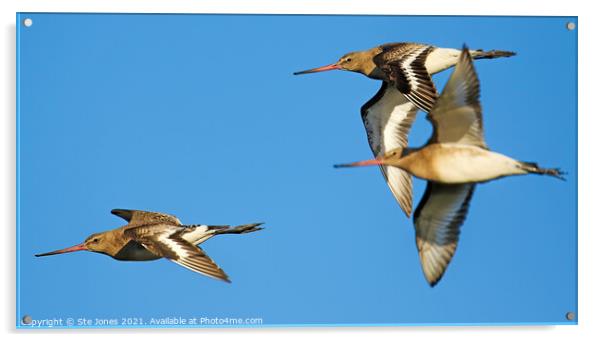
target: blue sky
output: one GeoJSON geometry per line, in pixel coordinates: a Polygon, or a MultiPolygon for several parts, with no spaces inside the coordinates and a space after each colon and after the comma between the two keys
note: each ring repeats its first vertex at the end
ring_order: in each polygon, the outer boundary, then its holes
{"type": "MultiPolygon", "coordinates": [[[[35,319],[51,318],[194,317],[261,317],[264,324],[401,324],[565,322],[565,313],[576,310],[576,226],[577,192],[576,31],[567,31],[565,23],[576,18],[446,17],[124,15],[27,14],[34,22],[28,29],[19,24],[19,115],[18,318],[28,313],[35,319]],[[412,225],[396,204],[377,168],[335,170],[331,164],[371,158],[358,108],[378,90],[379,83],[351,73],[337,72],[293,77],[292,72],[333,62],[342,54],[393,41],[416,41],[439,46],[513,50],[519,54],[511,59],[477,61],[476,67],[481,81],[486,141],[493,150],[547,167],[560,167],[568,173],[566,182],[535,176],[509,178],[478,186],[460,237],[459,248],[440,284],[431,289],[421,274],[412,225]],[[267,230],[243,236],[219,236],[201,246],[232,277],[232,285],[197,275],[166,260],[142,263],[118,262],[106,256],[83,252],[44,258],[32,255],[80,243],[89,234],[118,227],[124,222],[108,212],[123,207],[174,213],[186,224],[237,224],[265,221],[267,230]]],[[[409,138],[412,146],[424,144],[432,128],[420,113],[409,138]]],[[[449,76],[449,70],[434,77],[440,90],[449,76]]],[[[425,184],[417,179],[414,192],[417,204],[425,184]]]]}

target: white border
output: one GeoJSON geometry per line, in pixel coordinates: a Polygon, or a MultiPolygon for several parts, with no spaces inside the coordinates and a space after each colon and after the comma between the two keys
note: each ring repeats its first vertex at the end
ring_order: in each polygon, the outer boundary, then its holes
{"type": "MultiPolygon", "coordinates": [[[[129,338],[163,340],[173,335],[178,339],[278,341],[304,341],[308,339],[344,339],[352,342],[375,338],[381,340],[419,340],[506,341],[514,338],[553,341],[600,340],[602,321],[600,313],[600,293],[602,288],[600,272],[602,257],[597,243],[602,242],[602,226],[597,221],[597,194],[600,190],[600,159],[601,135],[597,132],[602,114],[598,105],[601,58],[599,35],[601,29],[599,11],[592,5],[593,1],[549,1],[507,0],[503,1],[441,0],[386,1],[382,0],[278,1],[243,1],[213,0],[209,2],[189,0],[90,0],[84,1],[68,0],[5,0],[0,2],[2,26],[1,64],[0,103],[2,107],[0,142],[1,181],[0,214],[4,221],[2,228],[2,280],[3,308],[0,320],[3,335],[9,339],[74,341],[84,339],[92,341],[100,341],[118,335],[129,338]],[[131,331],[18,331],[14,330],[15,228],[15,60],[14,55],[15,12],[127,12],[150,13],[256,13],[385,14],[482,15],[579,15],[579,265],[579,325],[550,327],[397,327],[359,328],[289,328],[243,329],[167,330],[152,329],[131,331]]],[[[553,99],[554,84],[548,86],[553,99]]],[[[550,53],[554,53],[555,46],[550,46],[550,53]]]]}

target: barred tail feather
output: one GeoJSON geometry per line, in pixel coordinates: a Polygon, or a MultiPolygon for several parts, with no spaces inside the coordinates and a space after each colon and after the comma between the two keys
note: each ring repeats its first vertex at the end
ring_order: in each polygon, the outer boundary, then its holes
{"type": "Polygon", "coordinates": [[[231,227],[232,226],[210,226],[210,228],[215,230],[215,235],[222,234],[244,234],[253,232],[258,231],[264,229],[263,227],[259,227],[264,223],[255,223],[251,224],[248,224],[231,227]]]}
{"type": "Polygon", "coordinates": [[[503,57],[510,57],[516,55],[516,53],[511,51],[495,50],[484,51],[482,50],[474,50],[470,52],[472,53],[471,54],[474,59],[491,59],[503,57]]]}
{"type": "Polygon", "coordinates": [[[562,180],[567,180],[563,176],[567,174],[558,168],[540,168],[537,163],[531,162],[520,162],[520,168],[529,173],[544,175],[548,175],[562,180]]]}

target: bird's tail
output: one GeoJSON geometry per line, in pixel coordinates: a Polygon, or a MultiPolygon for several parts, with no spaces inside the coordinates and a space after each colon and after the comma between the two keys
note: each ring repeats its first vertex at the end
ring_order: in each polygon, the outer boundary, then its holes
{"type": "Polygon", "coordinates": [[[259,227],[264,223],[254,223],[252,224],[248,224],[236,226],[232,227],[233,226],[209,226],[209,228],[215,231],[214,235],[225,234],[244,234],[253,232],[258,231],[264,229],[263,227],[259,227]]]}
{"type": "Polygon", "coordinates": [[[567,174],[558,168],[540,168],[537,163],[531,162],[519,162],[519,167],[528,173],[538,174],[551,176],[563,180],[567,180],[563,176],[567,174]]]}
{"type": "Polygon", "coordinates": [[[503,57],[510,57],[516,55],[516,53],[511,51],[495,50],[483,51],[485,50],[472,50],[471,52],[471,56],[475,59],[491,59],[503,57]]]}

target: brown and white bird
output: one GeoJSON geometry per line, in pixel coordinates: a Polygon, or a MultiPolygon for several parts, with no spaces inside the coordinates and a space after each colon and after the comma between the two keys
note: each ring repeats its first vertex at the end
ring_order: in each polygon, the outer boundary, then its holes
{"type": "Polygon", "coordinates": [[[480,96],[480,85],[473,65],[470,51],[465,47],[451,76],[433,109],[427,116],[433,127],[433,133],[427,144],[420,148],[395,148],[371,160],[334,166],[339,167],[375,165],[385,165],[403,170],[417,177],[428,181],[426,190],[414,214],[414,224],[416,232],[416,242],[424,275],[431,286],[435,285],[443,275],[456,250],[460,228],[465,220],[475,184],[513,175],[537,174],[553,176],[562,179],[562,172],[558,169],[549,169],[541,168],[535,163],[523,162],[489,150],[484,140],[480,96]]]}
{"type": "Polygon", "coordinates": [[[228,282],[231,282],[225,272],[197,245],[216,235],[227,234],[242,234],[262,230],[261,223],[248,224],[237,226],[183,225],[177,217],[167,214],[137,210],[115,209],[110,212],[126,220],[128,224],[119,228],[91,235],[82,243],[71,247],[46,253],[35,255],[39,257],[78,251],[89,251],[108,255],[117,260],[126,261],[147,261],[165,258],[193,271],[210,277],[228,282]]]}
{"type": "MultiPolygon", "coordinates": [[[[361,114],[371,148],[375,156],[381,156],[387,151],[397,148],[407,148],[409,131],[414,121],[419,108],[426,112],[430,112],[437,98],[437,91],[430,76],[454,66],[457,62],[461,52],[457,49],[435,47],[431,45],[404,42],[384,44],[368,50],[348,53],[341,57],[336,63],[295,73],[295,75],[334,70],[344,70],[360,73],[370,78],[384,81],[376,95],[361,107],[361,114]]],[[[381,170],[391,191],[405,214],[409,217],[412,211],[412,177],[404,170],[383,165],[381,170]]],[[[493,50],[489,51],[471,50],[470,55],[476,59],[489,59],[514,56],[514,52],[493,50]]]]}

